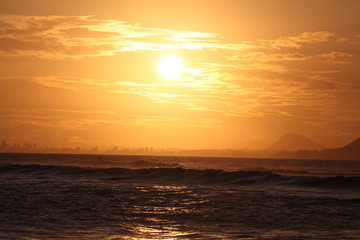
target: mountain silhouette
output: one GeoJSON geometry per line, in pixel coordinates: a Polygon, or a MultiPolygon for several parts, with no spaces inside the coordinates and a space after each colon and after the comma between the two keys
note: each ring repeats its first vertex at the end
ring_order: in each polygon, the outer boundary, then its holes
{"type": "Polygon", "coordinates": [[[319,150],[324,149],[324,147],[312,140],[302,135],[296,134],[286,134],[278,139],[276,142],[271,145],[269,149],[274,150],[280,151],[281,150],[285,150],[292,151],[305,149],[303,150],[319,150]]]}
{"type": "Polygon", "coordinates": [[[309,150],[287,151],[281,151],[277,153],[273,154],[268,157],[273,158],[277,158],[300,159],[315,159],[338,160],[360,160],[360,138],[357,139],[341,148],[324,149],[320,151],[316,150],[309,150]]]}
{"type": "Polygon", "coordinates": [[[349,144],[343,147],[343,151],[344,151],[348,153],[355,153],[360,154],[360,137],[358,138],[349,144]]]}

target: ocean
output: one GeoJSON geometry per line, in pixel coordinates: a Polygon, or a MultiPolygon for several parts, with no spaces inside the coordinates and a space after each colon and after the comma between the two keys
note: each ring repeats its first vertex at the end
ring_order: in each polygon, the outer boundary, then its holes
{"type": "Polygon", "coordinates": [[[275,240],[330,239],[360,239],[360,161],[295,160],[279,159],[249,159],[193,157],[130,156],[57,154],[36,154],[0,153],[0,239],[15,240],[82,239],[240,239],[244,240],[263,239],[275,240]]]}

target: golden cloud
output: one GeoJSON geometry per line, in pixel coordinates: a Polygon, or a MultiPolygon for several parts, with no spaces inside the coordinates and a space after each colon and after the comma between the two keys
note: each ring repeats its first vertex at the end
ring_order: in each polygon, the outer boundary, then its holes
{"type": "Polygon", "coordinates": [[[32,56],[49,59],[76,58],[77,59],[90,56],[100,56],[113,55],[120,52],[130,52],[142,50],[187,49],[202,49],[216,47],[215,33],[207,33],[183,31],[178,31],[154,28],[146,28],[135,25],[126,24],[125,22],[116,20],[101,20],[86,16],[33,16],[1,15],[0,20],[4,23],[2,28],[0,28],[0,54],[3,56],[32,56]]]}

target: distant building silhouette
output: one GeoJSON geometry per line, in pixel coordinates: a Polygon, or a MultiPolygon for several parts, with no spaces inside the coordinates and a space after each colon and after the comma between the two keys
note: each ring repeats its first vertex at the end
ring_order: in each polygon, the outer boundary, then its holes
{"type": "Polygon", "coordinates": [[[0,146],[0,150],[2,151],[6,151],[7,150],[7,146],[8,146],[4,140],[3,140],[1,145],[0,146]]]}

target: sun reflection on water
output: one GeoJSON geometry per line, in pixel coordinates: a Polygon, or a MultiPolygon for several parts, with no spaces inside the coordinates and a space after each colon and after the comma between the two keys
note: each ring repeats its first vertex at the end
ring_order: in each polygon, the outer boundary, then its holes
{"type": "Polygon", "coordinates": [[[194,226],[194,221],[199,218],[202,219],[201,211],[208,200],[208,195],[192,189],[185,185],[166,185],[149,184],[145,185],[139,185],[135,187],[133,193],[136,200],[131,204],[127,206],[127,211],[131,214],[126,217],[128,222],[125,227],[123,224],[120,228],[126,230],[123,235],[112,236],[109,240],[121,239],[132,240],[159,239],[174,239],[209,238],[209,234],[204,235],[204,230],[206,224],[201,223],[194,226]],[[141,192],[141,199],[136,195],[141,192]]]}
{"type": "Polygon", "coordinates": [[[187,236],[192,234],[194,234],[190,232],[180,231],[175,229],[177,228],[168,226],[166,227],[157,227],[153,226],[151,227],[143,225],[141,225],[133,227],[133,236],[124,236],[122,235],[112,236],[106,239],[111,240],[123,239],[126,240],[144,240],[155,239],[170,240],[174,240],[180,238],[178,237],[187,236]]]}

